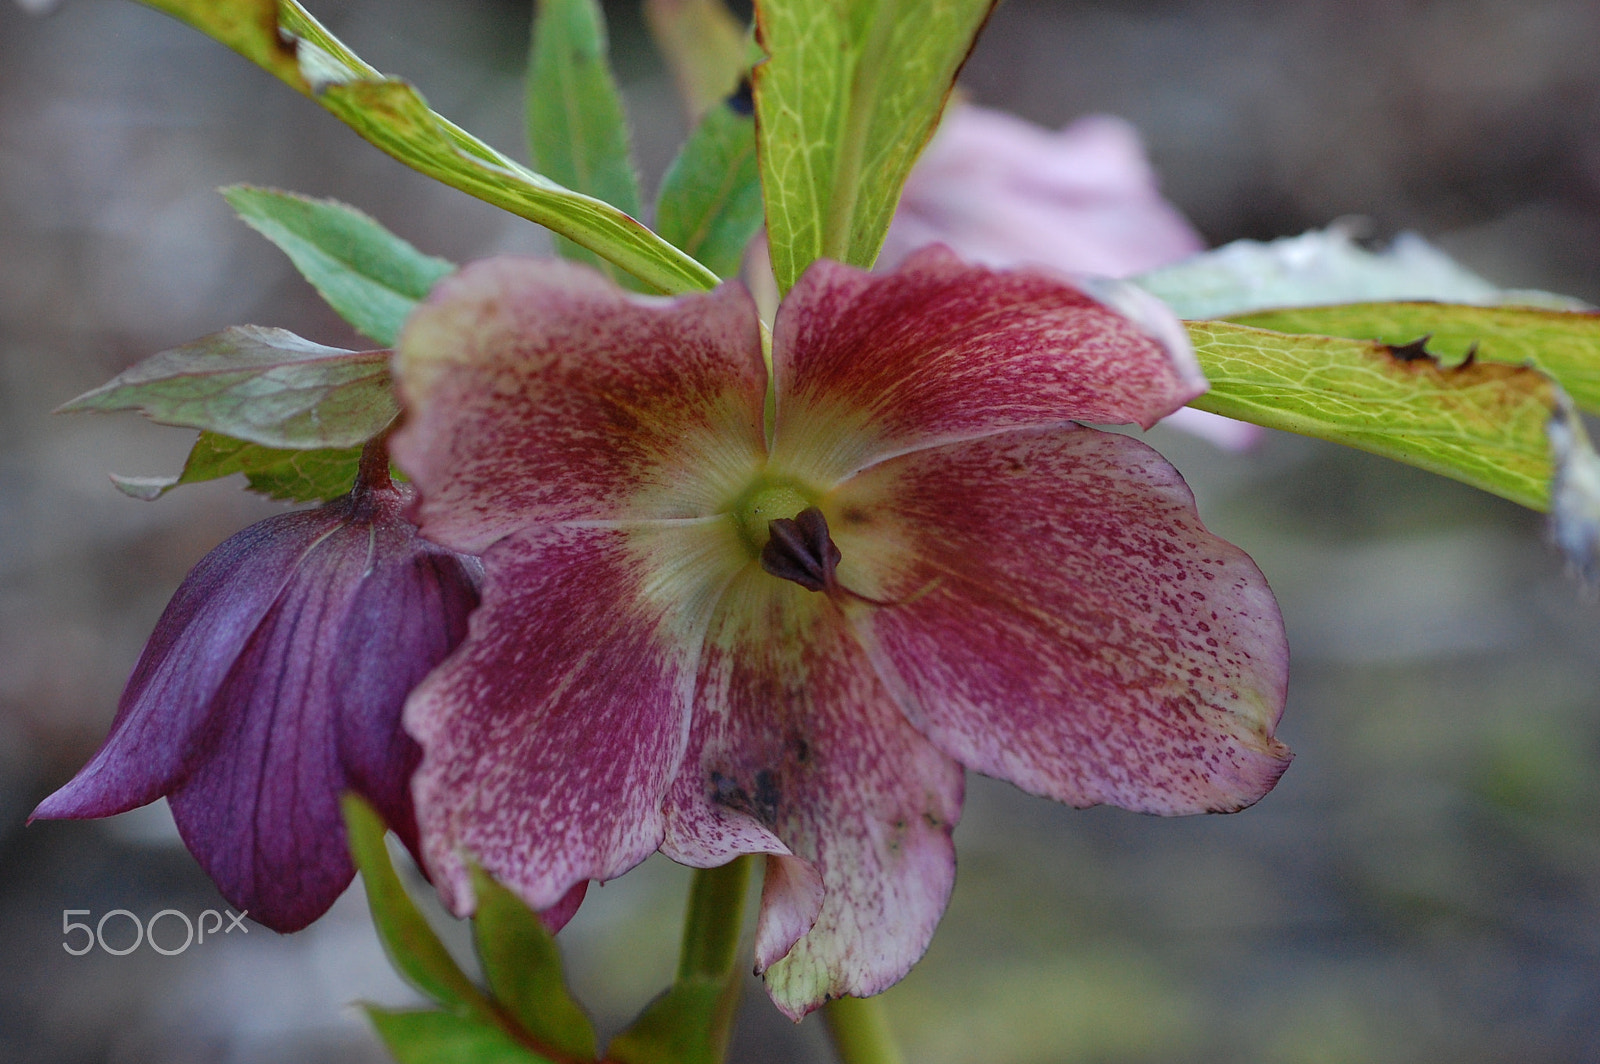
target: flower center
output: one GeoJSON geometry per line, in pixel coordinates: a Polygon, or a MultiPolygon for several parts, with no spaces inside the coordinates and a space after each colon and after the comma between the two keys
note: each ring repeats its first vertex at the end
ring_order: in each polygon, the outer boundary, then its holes
{"type": "Polygon", "coordinates": [[[774,520],[793,518],[802,511],[816,504],[800,484],[788,478],[762,478],[745,491],[734,503],[731,509],[740,537],[753,557],[759,558],[770,537],[770,523],[774,520]]]}

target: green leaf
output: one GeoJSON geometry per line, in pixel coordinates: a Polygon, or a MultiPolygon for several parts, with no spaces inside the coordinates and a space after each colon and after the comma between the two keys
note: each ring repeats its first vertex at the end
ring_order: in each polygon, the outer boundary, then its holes
{"type": "Polygon", "coordinates": [[[697,119],[724,101],[748,72],[751,61],[746,27],[736,19],[722,0],[645,0],[644,11],[648,25],[660,50],[667,61],[691,119],[697,119]]]}
{"type": "Polygon", "coordinates": [[[1401,233],[1387,249],[1376,253],[1360,247],[1345,230],[1334,227],[1267,242],[1241,240],[1134,278],[1135,282],[1165,301],[1178,317],[1186,319],[1224,319],[1270,308],[1397,300],[1431,300],[1477,304],[1524,303],[1563,309],[1581,309],[1579,302],[1546,293],[1503,290],[1468,270],[1414,233],[1401,233]]]}
{"type": "Polygon", "coordinates": [[[739,110],[739,97],[720,103],[705,114],[664,177],[656,212],[657,227],[662,236],[698,259],[719,276],[732,277],[738,272],[745,250],[761,224],[763,207],[756,151],[754,116],[739,110]]]}
{"type": "Polygon", "coordinates": [[[176,487],[241,473],[245,474],[249,490],[277,500],[293,502],[326,501],[351,491],[359,466],[361,448],[297,450],[271,448],[209,432],[202,432],[192,448],[181,472],[175,476],[121,476],[113,474],[111,478],[117,488],[132,497],[151,502],[176,487]]]}
{"type": "MultiPolygon", "coordinates": [[[[397,971],[417,990],[460,1017],[474,1017],[496,1023],[494,1009],[474,983],[461,970],[410,897],[392,865],[385,840],[386,826],[368,803],[348,792],[341,800],[352,856],[361,874],[374,923],[385,950],[397,971]]],[[[415,1019],[395,1022],[424,1025],[443,1022],[415,1019]]],[[[407,1013],[398,1015],[414,1017],[438,1013],[407,1013]]],[[[385,1025],[374,1018],[382,1034],[385,1025]]]]}
{"type": "Polygon", "coordinates": [[[522,1046],[498,1027],[482,1021],[445,1012],[388,1010],[369,1005],[364,1008],[384,1043],[399,1064],[552,1064],[550,1059],[522,1046]]]}
{"type": "Polygon", "coordinates": [[[619,209],[566,188],[522,166],[431,111],[416,90],[402,81],[388,79],[355,55],[292,0],[279,0],[277,28],[261,18],[262,0],[144,0],[231,46],[314,99],[370,142],[408,166],[460,190],[547,227],[589,249],[661,291],[673,294],[715,287],[717,276],[619,209]],[[293,42],[296,67],[285,67],[280,35],[293,42]]]}
{"type": "Polygon", "coordinates": [[[1410,302],[1406,303],[1371,303],[1279,310],[1235,318],[1240,323],[1290,334],[1316,334],[1376,340],[1398,346],[1428,335],[1427,350],[1450,361],[1460,361],[1472,350],[1478,360],[1509,364],[1532,363],[1552,375],[1583,409],[1600,415],[1600,313],[1567,312],[1523,307],[1494,307],[1410,302]]]}
{"type": "Polygon", "coordinates": [[[1561,402],[1559,388],[1537,368],[1480,362],[1447,367],[1429,356],[1400,357],[1386,345],[1370,341],[1320,336],[1293,336],[1237,324],[1214,322],[1188,322],[1189,334],[1212,389],[1189,405],[1235,418],[1350,445],[1437,472],[1535,509],[1547,509],[1554,466],[1545,428],[1561,402]]]}
{"type": "Polygon", "coordinates": [[[995,0],[757,0],[757,38],[770,58],[755,68],[754,85],[768,236],[780,292],[785,292],[812,261],[822,256],[866,268],[875,261],[912,164],[934,131],[955,78],[995,0]]]}
{"type": "Polygon", "coordinates": [[[608,1046],[606,1058],[619,1064],[721,1064],[725,1047],[725,1036],[719,1038],[715,1032],[727,1032],[737,993],[737,984],[725,980],[703,979],[679,980],[671,989],[653,1001],[627,1029],[616,1036],[608,1046]]]}
{"type": "Polygon", "coordinates": [[[284,251],[326,302],[359,332],[386,346],[393,346],[403,322],[417,302],[426,297],[435,282],[455,269],[454,263],[424,254],[359,210],[339,202],[237,184],[220,191],[244,221],[284,251]]]}
{"type": "MultiPolygon", "coordinates": [[[[641,215],[641,198],[637,174],[630,156],[629,134],[623,106],[609,67],[604,16],[596,0],[538,0],[532,30],[526,88],[528,138],[535,166],[545,175],[571,189],[606,202],[634,217],[641,215]]],[[[557,239],[557,249],[562,255],[601,266],[618,281],[632,280],[631,276],[569,241],[557,239]]]]}
{"type": "Polygon", "coordinates": [[[59,407],[58,412],[138,410],[157,423],[202,429],[273,448],[334,449],[356,447],[382,432],[399,415],[392,389],[388,351],[354,352],[315,344],[285,330],[248,325],[234,327],[146,359],[105,384],[59,407]]]}
{"type": "Polygon", "coordinates": [[[594,1059],[598,1045],[589,1017],[572,997],[565,983],[560,955],[554,939],[537,914],[530,910],[521,900],[476,867],[472,877],[478,905],[473,919],[476,948],[495,1000],[540,1043],[574,1058],[594,1059]]]}

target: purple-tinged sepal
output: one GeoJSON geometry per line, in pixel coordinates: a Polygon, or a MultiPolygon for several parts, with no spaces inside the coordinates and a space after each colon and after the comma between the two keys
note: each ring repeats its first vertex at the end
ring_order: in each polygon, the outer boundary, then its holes
{"type": "Polygon", "coordinates": [[[418,844],[409,784],[421,751],[400,726],[400,710],[411,689],[463,639],[468,615],[478,604],[479,562],[423,540],[404,515],[413,492],[389,481],[382,446],[373,445],[352,493],[320,508],[275,516],[242,531],[211,552],[187,577],[155,628],[125,691],[109,737],[88,765],[34,811],[33,817],[81,819],[118,814],[166,795],[183,840],[231,904],[278,931],[298,930],[325,912],[354,876],[338,799],[347,788],[368,798],[410,848],[418,844]]]}

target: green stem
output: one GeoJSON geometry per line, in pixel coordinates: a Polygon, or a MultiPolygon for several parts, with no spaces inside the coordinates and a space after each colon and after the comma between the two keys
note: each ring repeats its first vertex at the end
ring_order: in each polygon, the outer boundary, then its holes
{"type": "Polygon", "coordinates": [[[676,983],[679,989],[696,984],[721,984],[716,1005],[710,1015],[705,1044],[713,1061],[724,1060],[740,995],[741,982],[737,972],[743,912],[754,857],[742,856],[720,867],[695,871],[686,913],[676,983]]]}
{"type": "Polygon", "coordinates": [[[842,1064],[903,1064],[903,1058],[890,1030],[878,998],[841,997],[830,1002],[821,1011],[842,1064]]]}
{"type": "Polygon", "coordinates": [[[751,873],[752,859],[746,856],[719,867],[699,870],[695,873],[686,914],[677,977],[681,981],[703,978],[721,979],[731,973],[736,965],[745,897],[751,873]]]}

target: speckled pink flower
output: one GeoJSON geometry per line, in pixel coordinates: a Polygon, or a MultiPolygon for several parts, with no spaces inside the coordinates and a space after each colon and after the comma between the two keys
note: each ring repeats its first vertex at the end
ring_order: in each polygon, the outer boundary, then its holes
{"type": "Polygon", "coordinates": [[[751,852],[768,855],[755,955],[777,1005],[796,1018],[833,996],[875,994],[903,976],[924,950],[951,891],[964,765],[1075,806],[1104,802],[1160,814],[1241,809],[1271,788],[1290,756],[1272,734],[1283,704],[1287,654],[1279,611],[1255,564],[1202,527],[1180,476],[1142,442],[1074,423],[1151,423],[1204,389],[1191,357],[1052,276],[970,266],[937,247],[882,275],[819,261],[781,304],[771,348],[772,410],[756,309],[742,286],[671,299],[629,296],[585,267],[507,258],[474,264],[440,285],[405,327],[396,364],[409,419],[393,446],[420,490],[417,519],[430,539],[484,557],[484,597],[460,649],[412,694],[404,721],[425,752],[413,784],[426,859],[450,906],[470,911],[469,857],[542,909],[576,883],[618,876],[655,850],[702,868],[751,852]]]}

